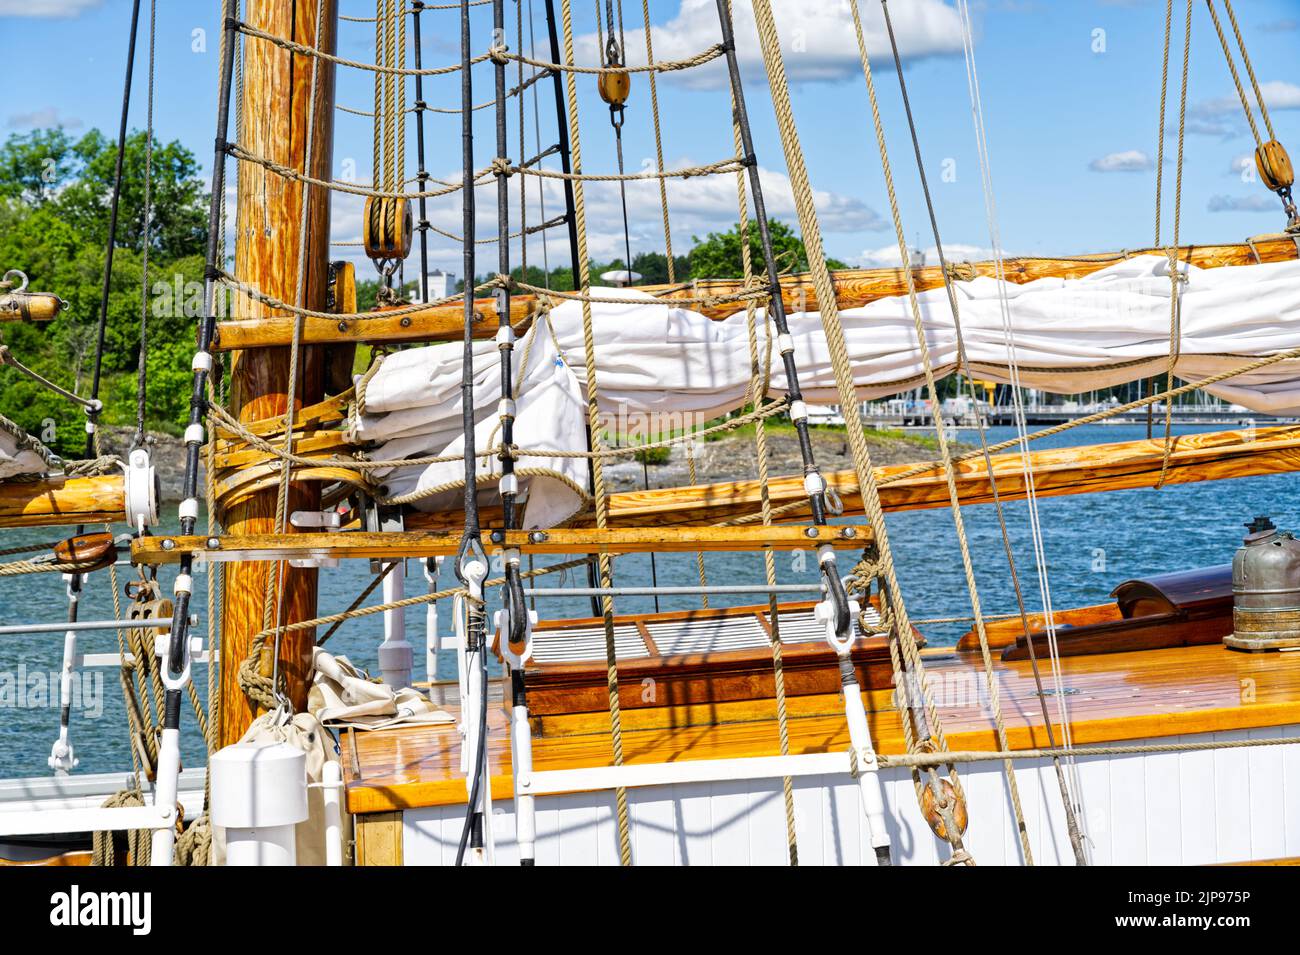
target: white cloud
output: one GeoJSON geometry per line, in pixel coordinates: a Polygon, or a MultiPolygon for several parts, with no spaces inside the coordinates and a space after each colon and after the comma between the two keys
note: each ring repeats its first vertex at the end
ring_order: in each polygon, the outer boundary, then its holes
{"type": "Polygon", "coordinates": [[[1093,160],[1089,164],[1089,169],[1095,172],[1107,173],[1116,172],[1140,172],[1154,168],[1154,160],[1144,152],[1139,150],[1127,150],[1125,151],[1113,152],[1093,160]]]}
{"type": "MultiPolygon", "coordinates": [[[[861,64],[850,11],[844,0],[801,0],[797,3],[774,4],[786,70],[793,82],[839,81],[861,75],[861,64]]],[[[959,54],[962,48],[959,16],[954,8],[941,0],[910,0],[891,9],[891,18],[902,57],[911,59],[959,54]]],[[[682,0],[677,14],[664,25],[651,27],[655,60],[684,60],[720,42],[720,27],[715,0],[682,0]]],[[[763,73],[763,62],[751,0],[733,0],[733,14],[738,60],[746,74],[763,73]]],[[[883,64],[892,55],[880,7],[874,0],[859,0],[869,56],[883,64]]],[[[701,68],[666,75],[697,88],[715,88],[726,84],[725,66],[721,58],[701,68]]],[[[626,33],[627,58],[634,66],[646,63],[643,29],[629,26],[626,33]]],[[[595,33],[577,38],[577,62],[595,64],[601,59],[595,33]]]]}
{"type": "MultiPolygon", "coordinates": [[[[738,208],[734,175],[716,175],[669,181],[667,189],[674,254],[683,255],[692,247],[692,237],[735,228],[738,208]]],[[[585,189],[589,255],[597,261],[625,256],[621,199],[617,182],[587,182],[585,189]]],[[[659,191],[654,179],[627,182],[628,219],[632,253],[664,249],[659,191]]],[[[814,200],[822,229],[827,233],[873,231],[886,227],[880,215],[856,198],[824,190],[814,190],[814,200]]],[[[798,225],[791,184],[786,174],[759,167],[768,215],[798,225]]],[[[560,179],[541,179],[544,202],[538,198],[538,178],[529,177],[527,219],[530,227],[564,212],[563,187],[560,179]]],[[[354,242],[360,238],[363,198],[342,193],[334,195],[331,241],[354,242]]],[[[457,237],[462,231],[460,195],[454,194],[428,201],[428,219],[433,226],[457,237]]],[[[430,264],[459,274],[463,271],[460,243],[430,231],[430,264]]],[[[496,234],[495,182],[490,181],[477,192],[477,237],[482,239],[496,234]]],[[[568,262],[567,230],[560,225],[548,232],[550,266],[568,262]]],[[[480,274],[495,270],[496,246],[479,244],[477,269],[480,274]]],[[[543,238],[539,233],[529,236],[529,263],[542,265],[543,238]]],[[[512,184],[511,232],[519,226],[518,184],[512,184]]],[[[335,255],[363,263],[365,257],[358,248],[336,247],[335,255]]],[[[666,161],[667,168],[685,168],[696,164],[690,157],[666,161]]],[[[519,262],[519,241],[513,240],[512,262],[519,262]]],[[[417,268],[415,255],[407,263],[408,278],[417,268]]],[[[447,182],[460,181],[459,173],[440,175],[447,182]]]]}
{"type": "Polygon", "coordinates": [[[1232,196],[1220,194],[1211,197],[1206,205],[1209,212],[1276,212],[1281,214],[1281,205],[1275,197],[1258,194],[1247,196],[1232,196]]]}
{"type": "Polygon", "coordinates": [[[74,117],[63,117],[57,107],[49,106],[26,113],[15,114],[8,117],[8,126],[12,128],[25,129],[35,129],[59,126],[68,129],[74,129],[82,127],[84,123],[81,119],[74,117]]]}
{"type": "MultiPolygon", "coordinates": [[[[901,264],[901,257],[897,243],[874,249],[863,250],[858,257],[858,264],[863,268],[898,268],[901,264]]],[[[983,261],[993,258],[992,251],[985,247],[967,244],[951,243],[944,246],[944,257],[950,263],[983,261]]],[[[940,262],[937,248],[932,245],[922,250],[919,262],[915,247],[909,247],[909,258],[913,266],[924,265],[936,265],[940,262]]]]}
{"type": "Polygon", "coordinates": [[[54,18],[75,18],[83,13],[101,6],[104,0],[0,0],[0,17],[54,18]]]}
{"type": "MultiPolygon", "coordinates": [[[[1277,80],[1261,83],[1260,88],[1266,105],[1272,110],[1291,110],[1300,109],[1300,85],[1277,80]]],[[[1240,98],[1234,94],[1197,103],[1190,111],[1194,116],[1209,117],[1242,114],[1242,106],[1240,98]]],[[[1249,90],[1248,95],[1253,110],[1258,108],[1249,90]]]]}

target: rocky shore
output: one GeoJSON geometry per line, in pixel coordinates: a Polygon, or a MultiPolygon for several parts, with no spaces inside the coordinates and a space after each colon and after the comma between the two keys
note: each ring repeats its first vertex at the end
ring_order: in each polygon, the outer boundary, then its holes
{"type": "MultiPolygon", "coordinates": [[[[753,430],[747,430],[736,435],[698,443],[695,447],[696,482],[702,484],[757,478],[753,430]]],[[[888,465],[932,460],[938,456],[937,441],[927,434],[912,435],[894,431],[879,432],[867,430],[873,465],[888,465]]],[[[816,462],[824,472],[851,469],[854,465],[844,428],[820,427],[811,431],[816,462]]],[[[801,456],[793,427],[769,429],[769,470],[771,477],[802,474],[801,456]]],[[[653,488],[690,484],[689,467],[685,445],[672,445],[670,459],[666,463],[648,465],[649,486],[653,488]]],[[[644,488],[645,475],[640,461],[629,459],[606,465],[604,475],[611,491],[625,491],[644,488]]]]}

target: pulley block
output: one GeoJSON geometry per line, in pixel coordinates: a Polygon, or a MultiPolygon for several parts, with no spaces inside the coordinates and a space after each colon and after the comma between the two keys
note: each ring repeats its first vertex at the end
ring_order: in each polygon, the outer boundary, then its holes
{"type": "Polygon", "coordinates": [[[366,200],[363,221],[363,245],[369,258],[378,262],[403,260],[411,253],[414,227],[412,209],[407,199],[391,197],[371,197],[366,200]]]}

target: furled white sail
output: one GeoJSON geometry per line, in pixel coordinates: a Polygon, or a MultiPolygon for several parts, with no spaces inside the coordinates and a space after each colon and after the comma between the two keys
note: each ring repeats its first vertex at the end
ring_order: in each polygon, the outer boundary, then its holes
{"type": "MultiPolygon", "coordinates": [[[[961,327],[971,371],[981,378],[1007,383],[1014,361],[1023,387],[1076,394],[1165,372],[1171,351],[1169,263],[1164,256],[1137,256],[1078,280],[1044,278],[1023,285],[1005,284],[1006,318],[998,281],[986,277],[955,284],[961,327]]],[[[751,360],[743,311],[721,322],[645,296],[645,303],[596,302],[592,305],[600,408],[609,428],[655,437],[740,408],[750,400],[751,360]]],[[[1208,269],[1184,265],[1175,376],[1193,382],[1267,355],[1300,347],[1300,261],[1208,269]]],[[[373,456],[387,460],[462,451],[460,389],[462,345],[447,344],[409,350],[389,357],[369,382],[356,438],[379,445],[373,456]]],[[[518,405],[516,442],[526,449],[585,450],[585,370],[581,302],[563,301],[515,347],[518,405]]],[[[840,312],[859,399],[868,400],[910,389],[924,381],[924,370],[908,298],[892,297],[840,312]]],[[[518,465],[531,470],[526,526],[552,526],[578,511],[582,497],[547,471],[586,487],[586,462],[581,458],[526,457],[518,465]]],[[[1214,385],[1207,391],[1262,413],[1300,414],[1300,360],[1287,360],[1214,385]]],[[[789,315],[799,379],[808,402],[838,403],[834,374],[819,314],[789,315]]],[[[498,442],[499,354],[495,341],[483,341],[475,347],[476,442],[480,451],[498,442]]],[[[918,295],[931,362],[938,378],[957,369],[956,324],[944,289],[918,295]]],[[[448,487],[463,477],[463,464],[451,462],[420,468],[401,468],[381,476],[391,495],[448,487]]],[[[787,384],[775,348],[771,349],[769,394],[783,395],[787,384]]],[[[480,481],[493,484],[500,465],[495,458],[479,458],[480,481]]],[[[418,501],[430,510],[454,505],[455,491],[418,501]]],[[[633,289],[593,289],[593,296],[639,298],[633,289]]],[[[759,329],[760,355],[767,356],[771,325],[759,329]]]]}

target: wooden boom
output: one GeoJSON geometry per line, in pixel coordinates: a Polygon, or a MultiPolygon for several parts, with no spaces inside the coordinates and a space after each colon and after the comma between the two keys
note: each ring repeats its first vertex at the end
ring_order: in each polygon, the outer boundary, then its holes
{"type": "MultiPolygon", "coordinates": [[[[401,308],[380,309],[361,319],[304,317],[301,334],[303,344],[360,343],[395,343],[460,339],[463,334],[463,305],[457,304],[425,307],[417,311],[403,313],[401,308]],[[388,312],[401,313],[389,317],[388,312]]],[[[292,341],[293,319],[287,315],[264,319],[239,319],[219,323],[213,350],[220,351],[288,345],[292,341]]],[[[475,338],[489,338],[497,334],[498,314],[495,300],[478,298],[475,303],[475,338]]],[[[511,296],[511,321],[519,334],[533,314],[535,299],[531,296],[511,296]]]]}
{"type": "MultiPolygon", "coordinates": [[[[1231,431],[1175,436],[1166,481],[1170,485],[1238,477],[1293,473],[1300,469],[1300,426],[1295,425],[1249,431],[1231,431]]],[[[1036,495],[1046,497],[1154,486],[1160,476],[1164,441],[1157,439],[1030,452],[1036,495]]],[[[616,527],[712,524],[757,512],[762,504],[758,481],[733,482],[615,493],[610,496],[610,523],[616,527]]],[[[945,507],[951,502],[941,466],[902,480],[896,478],[916,466],[907,464],[875,468],[882,504],[886,512],[945,507]]],[[[957,489],[962,504],[991,503],[992,489],[982,455],[956,464],[957,489]]],[[[1003,501],[1024,498],[1025,484],[1019,452],[992,455],[994,480],[1003,501]]],[[[855,473],[849,469],[823,475],[844,503],[846,513],[861,513],[862,505],[855,473]]],[[[773,508],[805,501],[807,495],[800,477],[781,477],[768,482],[773,508]]],[[[414,530],[453,529],[463,520],[454,513],[415,513],[407,515],[406,528],[414,530]]],[[[807,521],[807,507],[798,507],[777,516],[782,521],[807,521]]],[[[485,521],[498,518],[490,508],[484,512],[485,521]]]]}
{"type": "MultiPolygon", "coordinates": [[[[303,318],[302,340],[305,344],[434,342],[460,339],[463,333],[463,309],[458,303],[431,307],[387,318],[385,312],[399,309],[378,310],[364,319],[303,318]]],[[[1006,280],[1019,284],[1046,277],[1081,278],[1135,254],[1164,251],[1148,249],[1124,252],[1058,258],[1016,258],[1003,260],[1006,280]]],[[[1253,243],[1184,247],[1183,258],[1202,268],[1284,261],[1297,258],[1297,243],[1289,237],[1269,237],[1253,243]]],[[[884,297],[906,294],[907,286],[902,268],[884,269],[843,269],[832,273],[839,308],[858,307],[884,297]]],[[[220,322],[213,348],[218,351],[288,345],[292,338],[292,319],[286,315],[260,319],[242,319],[220,322]]],[[[704,296],[735,296],[741,289],[739,280],[694,280],[687,284],[638,286],[636,290],[654,295],[665,301],[704,296]]],[[[789,310],[802,311],[818,307],[810,276],[798,273],[781,279],[782,296],[789,310]]],[[[488,338],[496,333],[497,309],[493,299],[478,299],[475,304],[476,324],[475,337],[488,338]]],[[[511,320],[519,333],[533,315],[537,304],[535,296],[518,294],[511,299],[511,320]]],[[[983,276],[997,276],[994,262],[950,264],[957,281],[983,276]]],[[[743,303],[727,301],[714,304],[691,304],[690,308],[719,321],[743,310],[743,303]]],[[[941,268],[935,266],[912,269],[917,291],[939,288],[944,282],[941,268]]]]}
{"type": "Polygon", "coordinates": [[[72,478],[53,477],[35,481],[18,481],[0,482],[0,528],[112,523],[126,520],[124,492],[124,475],[119,473],[92,477],[72,478]]]}

